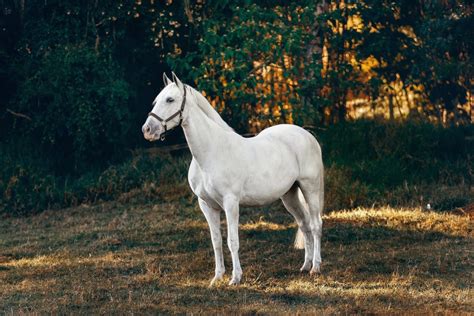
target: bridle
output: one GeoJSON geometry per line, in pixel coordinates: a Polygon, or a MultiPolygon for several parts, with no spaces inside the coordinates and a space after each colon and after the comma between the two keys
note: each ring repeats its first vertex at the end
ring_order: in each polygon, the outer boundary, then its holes
{"type": "Polygon", "coordinates": [[[160,134],[160,140],[163,141],[168,133],[169,133],[173,130],[181,125],[183,118],[183,111],[185,106],[186,100],[186,85],[183,85],[184,89],[183,99],[179,110],[170,116],[168,118],[164,119],[160,117],[156,114],[152,112],[149,113],[148,116],[151,116],[156,119],[161,123],[164,128],[164,132],[160,134]],[[179,115],[179,123],[175,126],[169,130],[167,128],[167,123],[173,119],[179,115]]]}

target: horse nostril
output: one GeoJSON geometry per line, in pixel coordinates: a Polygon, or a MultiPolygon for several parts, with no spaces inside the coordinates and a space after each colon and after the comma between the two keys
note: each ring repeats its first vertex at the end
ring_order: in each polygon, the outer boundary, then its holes
{"type": "Polygon", "coordinates": [[[149,133],[150,132],[150,128],[147,124],[146,126],[144,126],[142,130],[143,130],[144,133],[149,133]]]}

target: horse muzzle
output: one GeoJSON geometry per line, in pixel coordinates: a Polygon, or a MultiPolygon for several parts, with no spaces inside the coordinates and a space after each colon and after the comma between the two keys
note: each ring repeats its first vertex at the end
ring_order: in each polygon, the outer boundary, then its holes
{"type": "Polygon", "coordinates": [[[160,136],[161,132],[159,127],[153,127],[149,125],[151,124],[145,123],[142,127],[142,131],[145,139],[151,142],[160,139],[160,136]]]}

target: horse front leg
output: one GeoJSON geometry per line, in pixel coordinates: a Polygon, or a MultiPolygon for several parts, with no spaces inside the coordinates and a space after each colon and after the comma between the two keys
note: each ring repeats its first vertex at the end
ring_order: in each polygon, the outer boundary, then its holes
{"type": "Polygon", "coordinates": [[[239,237],[238,233],[239,219],[239,202],[236,198],[232,197],[226,197],[224,200],[224,210],[226,214],[228,235],[228,246],[230,250],[233,264],[232,278],[228,285],[236,285],[240,283],[242,276],[242,269],[241,269],[238,251],[239,251],[239,237]]]}
{"type": "Polygon", "coordinates": [[[216,209],[212,208],[203,200],[199,198],[198,201],[201,209],[208,223],[210,230],[212,243],[214,251],[215,257],[215,275],[210,284],[210,286],[214,286],[215,282],[223,278],[225,271],[223,252],[222,243],[222,239],[220,227],[220,214],[221,210],[216,209]]]}

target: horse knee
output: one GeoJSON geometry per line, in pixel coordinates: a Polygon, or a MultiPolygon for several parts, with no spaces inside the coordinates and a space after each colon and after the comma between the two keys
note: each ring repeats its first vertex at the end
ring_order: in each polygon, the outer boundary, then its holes
{"type": "Polygon", "coordinates": [[[296,223],[303,233],[310,231],[310,227],[309,223],[306,219],[302,218],[304,219],[296,219],[296,223]]]}
{"type": "Polygon", "coordinates": [[[316,221],[316,223],[313,223],[311,226],[311,231],[312,235],[316,237],[317,238],[321,238],[322,234],[322,222],[320,221],[316,221]]]}

